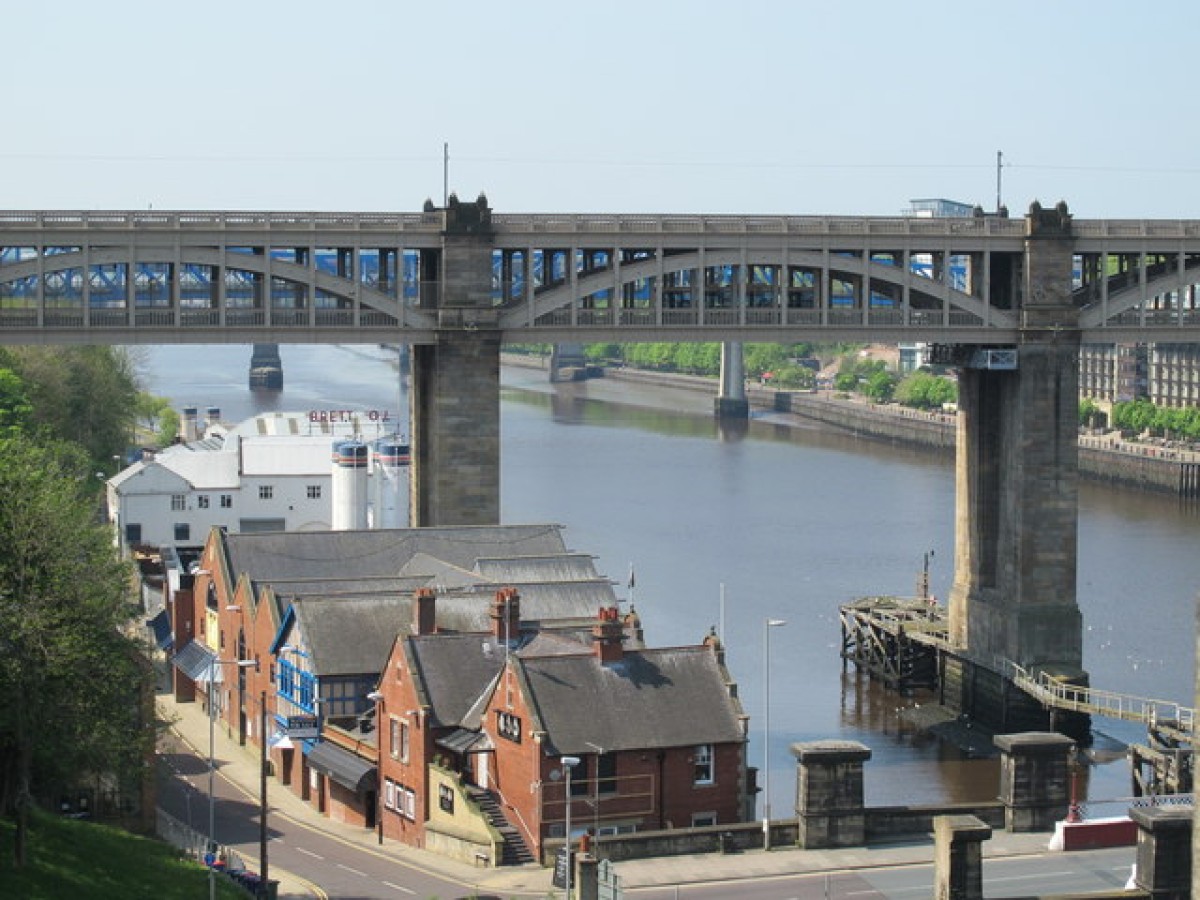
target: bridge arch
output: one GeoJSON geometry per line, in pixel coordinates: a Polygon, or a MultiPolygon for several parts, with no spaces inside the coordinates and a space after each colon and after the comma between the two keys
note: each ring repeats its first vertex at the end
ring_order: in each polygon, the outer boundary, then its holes
{"type": "MultiPolygon", "coordinates": [[[[140,265],[165,265],[174,267],[177,281],[181,267],[194,266],[207,267],[216,272],[240,271],[281,280],[311,290],[309,305],[318,290],[351,306],[356,304],[399,321],[401,317],[401,301],[367,284],[306,265],[256,254],[202,247],[189,247],[181,254],[171,248],[141,247],[133,259],[125,249],[118,247],[96,247],[85,252],[74,249],[21,260],[0,265],[0,284],[54,275],[94,266],[127,265],[127,278],[132,280],[132,272],[140,265]]],[[[131,291],[126,297],[128,306],[134,305],[131,291]]]]}
{"type": "MultiPolygon", "coordinates": [[[[790,272],[797,269],[811,271],[825,281],[857,279],[860,286],[856,309],[872,304],[866,284],[888,285],[896,289],[895,308],[935,310],[948,322],[959,314],[980,325],[1014,329],[1017,317],[1012,312],[996,308],[980,298],[956,289],[946,281],[922,276],[908,266],[885,262],[859,254],[828,253],[809,250],[756,250],[723,249],[684,252],[660,258],[658,254],[632,262],[611,266],[535,291],[533,301],[525,306],[509,309],[500,319],[503,328],[532,327],[540,318],[571,307],[576,302],[607,292],[614,297],[646,280],[694,272],[702,268],[741,266],[770,267],[790,272]]],[[[776,294],[772,308],[788,309],[787,299],[776,294]]],[[[788,291],[787,287],[775,285],[776,291],[788,291]]],[[[829,298],[824,296],[821,305],[829,306],[829,298]]]]}

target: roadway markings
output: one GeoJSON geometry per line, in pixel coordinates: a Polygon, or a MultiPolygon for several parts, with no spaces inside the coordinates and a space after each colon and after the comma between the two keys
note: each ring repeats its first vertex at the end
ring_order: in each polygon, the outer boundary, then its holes
{"type": "Polygon", "coordinates": [[[406,887],[387,881],[383,881],[382,884],[386,886],[409,895],[415,895],[415,891],[406,887]]]}
{"type": "Polygon", "coordinates": [[[306,849],[300,847],[294,848],[299,852],[307,855],[313,858],[320,860],[324,860],[325,857],[321,856],[321,855],[306,849]]]}
{"type": "Polygon", "coordinates": [[[356,875],[363,877],[367,877],[365,872],[351,867],[344,864],[338,863],[337,866],[341,869],[356,875]]]}

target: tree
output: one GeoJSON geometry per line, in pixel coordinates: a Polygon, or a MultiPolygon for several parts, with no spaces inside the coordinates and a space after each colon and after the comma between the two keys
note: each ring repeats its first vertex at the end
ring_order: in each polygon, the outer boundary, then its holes
{"type": "Polygon", "coordinates": [[[136,420],[138,390],[131,360],[121,349],[98,345],[66,347],[25,346],[7,348],[0,352],[0,367],[10,367],[24,382],[33,411],[33,424],[47,429],[58,438],[80,444],[88,454],[93,471],[105,468],[115,455],[122,454],[131,442],[136,420]]]}
{"type": "Polygon", "coordinates": [[[25,385],[20,377],[9,369],[0,369],[0,438],[14,436],[28,431],[32,425],[33,408],[29,401],[25,385]]]}
{"type": "Polygon", "coordinates": [[[26,862],[27,812],[34,799],[90,773],[122,780],[135,776],[154,730],[140,720],[138,702],[145,678],[135,643],[120,630],[130,619],[130,569],[119,559],[107,529],[96,522],[94,501],[89,495],[93,467],[82,450],[64,443],[40,444],[22,435],[0,440],[0,815],[16,818],[15,865],[26,862]]]}

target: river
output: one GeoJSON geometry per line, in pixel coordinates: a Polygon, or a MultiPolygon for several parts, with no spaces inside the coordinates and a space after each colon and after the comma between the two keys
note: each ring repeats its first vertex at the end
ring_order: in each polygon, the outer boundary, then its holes
{"type": "MultiPolygon", "coordinates": [[[[764,684],[770,684],[770,799],[775,816],[787,815],[794,802],[793,742],[835,738],[863,741],[874,753],[865,770],[869,805],[995,799],[997,779],[995,759],[972,759],[901,724],[897,709],[921,698],[900,698],[841,670],[838,606],[862,594],[913,594],[918,570],[931,550],[931,592],[944,600],[952,578],[954,498],[953,464],[946,457],[851,436],[801,420],[756,414],[743,437],[722,436],[711,415],[711,397],[674,389],[601,380],[552,386],[539,369],[503,369],[501,501],[504,522],[561,522],[570,549],[592,554],[624,599],[630,565],[637,572],[633,598],[651,646],[697,643],[713,626],[722,629],[729,667],[751,720],[750,763],[763,765],[764,684]],[[786,620],[767,635],[766,618],[786,620]]],[[[1196,596],[1200,576],[1200,508],[1169,498],[1083,483],[1080,494],[1078,596],[1084,619],[1084,663],[1095,687],[1193,705],[1196,596]]],[[[223,419],[234,423],[263,410],[306,410],[324,407],[397,410],[404,421],[408,411],[394,359],[377,347],[282,346],[285,386],[279,394],[253,394],[246,388],[249,346],[147,347],[134,350],[145,388],[181,406],[220,407],[223,419]]],[[[1129,795],[1128,766],[1121,760],[1093,767],[1086,782],[1093,802],[1129,795]]],[[[1136,725],[1098,719],[1094,727],[1102,743],[1143,740],[1136,725]]]]}

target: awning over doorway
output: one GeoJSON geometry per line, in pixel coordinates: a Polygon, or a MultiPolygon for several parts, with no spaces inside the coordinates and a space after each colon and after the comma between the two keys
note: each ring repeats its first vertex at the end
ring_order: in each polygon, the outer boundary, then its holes
{"type": "Polygon", "coordinates": [[[213,664],[216,655],[204,645],[196,640],[192,640],[178,651],[173,660],[173,665],[187,677],[198,683],[207,683],[211,675],[213,681],[219,684],[222,680],[222,666],[213,664]]]}
{"type": "Polygon", "coordinates": [[[307,760],[310,767],[326,775],[336,782],[357,793],[374,788],[376,783],[376,767],[374,762],[368,761],[338,746],[322,741],[314,745],[307,755],[307,760]]]}
{"type": "Polygon", "coordinates": [[[156,645],[160,650],[169,650],[173,645],[173,639],[170,620],[166,609],[162,609],[155,616],[145,621],[151,631],[156,645]]]}

